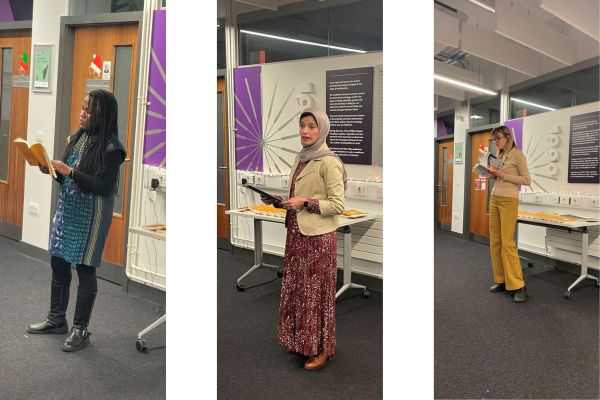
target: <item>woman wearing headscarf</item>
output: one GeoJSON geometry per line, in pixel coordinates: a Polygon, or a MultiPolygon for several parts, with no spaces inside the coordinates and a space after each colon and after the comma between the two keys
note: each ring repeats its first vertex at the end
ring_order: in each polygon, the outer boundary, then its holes
{"type": "Polygon", "coordinates": [[[510,131],[507,126],[498,126],[490,132],[498,150],[498,158],[503,161],[503,166],[499,169],[495,169],[492,165],[492,177],[496,182],[492,191],[489,207],[490,252],[493,272],[494,284],[489,290],[492,292],[514,291],[513,301],[517,303],[525,302],[527,295],[522,270],[514,239],[518,213],[518,206],[520,186],[532,184],[525,156],[518,148],[510,131]]]}
{"type": "MultiPolygon", "coordinates": [[[[118,139],[118,108],[116,99],[110,92],[103,90],[93,90],[84,98],[79,117],[79,129],[69,136],[67,148],[61,160],[51,160],[56,172],[60,190],[49,243],[52,273],[50,310],[46,320],[27,326],[27,332],[31,334],[68,333],[66,315],[72,275],[70,265],[75,264],[79,280],[73,325],[70,334],[62,346],[62,350],[71,352],[83,349],[89,342],[88,326],[97,292],[96,268],[100,266],[102,254],[111,222],[120,166],[125,158],[126,151],[118,139]]],[[[47,173],[47,168],[41,171],[47,173]]]]}
{"type": "Polygon", "coordinates": [[[297,156],[291,169],[289,198],[273,204],[286,209],[286,223],[287,231],[280,302],[278,333],[278,342],[292,354],[308,356],[303,368],[310,370],[322,368],[335,353],[336,340],[335,325],[335,303],[337,272],[337,244],[335,231],[338,227],[338,217],[344,209],[346,178],[345,168],[338,156],[329,149],[326,143],[330,125],[328,115],[318,108],[308,107],[300,115],[299,129],[302,149],[297,156]]]}

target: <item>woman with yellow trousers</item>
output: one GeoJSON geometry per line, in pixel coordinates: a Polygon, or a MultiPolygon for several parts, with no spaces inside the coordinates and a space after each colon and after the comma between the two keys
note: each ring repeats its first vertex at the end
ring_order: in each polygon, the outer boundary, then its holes
{"type": "Polygon", "coordinates": [[[499,126],[492,130],[491,135],[496,145],[498,158],[502,160],[504,164],[501,168],[496,170],[492,169],[492,177],[496,182],[493,188],[489,208],[490,249],[494,281],[496,283],[490,288],[490,292],[514,291],[513,301],[517,303],[525,302],[527,295],[520,262],[514,239],[518,212],[519,191],[521,185],[530,185],[531,180],[524,154],[519,150],[509,129],[505,126],[499,126]]]}

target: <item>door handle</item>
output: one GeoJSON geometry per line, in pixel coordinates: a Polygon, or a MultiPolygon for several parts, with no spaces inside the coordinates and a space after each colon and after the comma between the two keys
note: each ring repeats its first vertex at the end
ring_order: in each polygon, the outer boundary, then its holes
{"type": "Polygon", "coordinates": [[[224,166],[219,166],[218,169],[228,169],[228,167],[224,166]]]}

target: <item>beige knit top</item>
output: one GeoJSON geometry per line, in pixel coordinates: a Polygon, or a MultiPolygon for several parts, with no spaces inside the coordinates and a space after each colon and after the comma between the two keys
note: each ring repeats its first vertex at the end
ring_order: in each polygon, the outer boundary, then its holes
{"type": "Polygon", "coordinates": [[[516,147],[513,147],[509,152],[501,157],[501,158],[505,165],[500,169],[504,172],[504,178],[498,178],[495,183],[492,191],[492,195],[506,197],[518,198],[521,185],[531,185],[531,179],[524,154],[516,147]]]}

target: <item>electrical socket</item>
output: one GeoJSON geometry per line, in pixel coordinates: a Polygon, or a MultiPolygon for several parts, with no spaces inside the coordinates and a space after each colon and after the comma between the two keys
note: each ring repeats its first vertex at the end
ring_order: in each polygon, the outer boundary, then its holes
{"type": "Polygon", "coordinates": [[[265,186],[265,177],[262,175],[256,175],[255,180],[255,184],[258,185],[265,186]]]}
{"type": "Polygon", "coordinates": [[[354,195],[357,196],[363,197],[367,197],[368,193],[367,192],[367,186],[362,184],[358,184],[354,186],[353,191],[354,195]]]}
{"type": "Polygon", "coordinates": [[[247,184],[254,184],[254,175],[247,174],[245,173],[241,173],[239,176],[239,182],[237,182],[241,185],[244,184],[243,181],[245,179],[247,184]]]}
{"type": "Polygon", "coordinates": [[[158,176],[159,182],[159,186],[165,188],[166,188],[166,175],[160,175],[158,176]]]}
{"type": "Polygon", "coordinates": [[[39,215],[39,205],[38,203],[30,202],[28,205],[28,210],[29,214],[34,215],[39,215]]]}
{"type": "Polygon", "coordinates": [[[565,205],[569,205],[570,203],[570,197],[566,196],[560,196],[560,204],[565,205]]]}
{"type": "Polygon", "coordinates": [[[534,202],[542,202],[542,196],[539,194],[535,194],[534,197],[534,202]]]}
{"type": "Polygon", "coordinates": [[[285,176],[281,178],[281,186],[284,188],[288,188],[289,186],[289,177],[285,176]]]}
{"type": "Polygon", "coordinates": [[[377,197],[379,198],[383,198],[383,187],[379,187],[378,189],[377,187],[377,197]]]}
{"type": "Polygon", "coordinates": [[[560,196],[557,196],[557,195],[553,197],[553,203],[556,204],[560,204],[560,196]]]}
{"type": "Polygon", "coordinates": [[[588,205],[591,207],[596,207],[596,208],[600,207],[600,199],[598,198],[590,197],[589,200],[588,205]]]}

